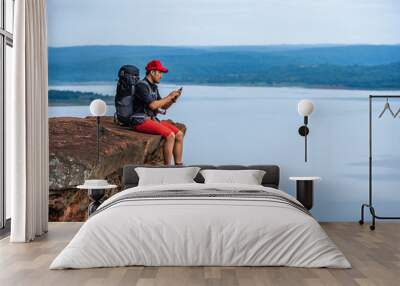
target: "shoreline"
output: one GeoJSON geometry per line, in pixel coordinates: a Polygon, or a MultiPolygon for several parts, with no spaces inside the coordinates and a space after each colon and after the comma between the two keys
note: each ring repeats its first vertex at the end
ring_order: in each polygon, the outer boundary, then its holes
{"type": "MultiPolygon", "coordinates": [[[[400,86],[397,88],[367,88],[353,87],[339,86],[317,85],[299,85],[277,84],[270,85],[266,84],[258,83],[245,84],[241,83],[236,84],[234,83],[186,83],[164,82],[159,85],[167,87],[172,86],[174,87],[179,86],[199,86],[222,87],[254,87],[277,88],[300,88],[314,90],[320,89],[327,90],[343,90],[358,91],[377,91],[381,92],[386,91],[391,92],[396,91],[400,91],[400,86]]],[[[116,81],[105,82],[101,81],[102,82],[93,81],[95,82],[62,82],[52,83],[48,85],[48,90],[55,90],[60,91],[60,89],[54,89],[55,87],[60,86],[85,86],[94,85],[92,86],[116,85],[116,81]]],[[[64,90],[67,91],[74,91],[72,90],[64,90]]],[[[107,95],[110,96],[115,96],[113,95],[107,95]]]]}

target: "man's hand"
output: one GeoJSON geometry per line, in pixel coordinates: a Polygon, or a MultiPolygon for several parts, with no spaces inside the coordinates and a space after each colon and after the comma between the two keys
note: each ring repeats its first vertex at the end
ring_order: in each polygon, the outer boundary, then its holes
{"type": "Polygon", "coordinates": [[[168,109],[172,104],[176,102],[177,98],[181,95],[181,91],[177,90],[176,90],[174,91],[173,91],[163,98],[159,100],[156,100],[152,102],[149,104],[149,108],[152,110],[156,110],[160,108],[164,109],[168,109]]]}
{"type": "Polygon", "coordinates": [[[177,99],[181,94],[179,91],[175,90],[176,91],[172,91],[168,96],[173,102],[176,102],[177,99]]]}
{"type": "Polygon", "coordinates": [[[176,102],[177,98],[181,95],[181,92],[179,90],[175,90],[170,93],[162,99],[153,101],[149,104],[149,108],[153,110],[156,110],[160,108],[164,109],[168,109],[172,104],[176,102]]]}

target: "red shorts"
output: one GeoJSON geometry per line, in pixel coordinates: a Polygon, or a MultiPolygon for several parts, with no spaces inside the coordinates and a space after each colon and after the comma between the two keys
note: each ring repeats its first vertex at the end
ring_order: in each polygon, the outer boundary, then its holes
{"type": "Polygon", "coordinates": [[[176,126],[171,123],[167,121],[163,120],[159,122],[154,120],[148,119],[147,119],[142,123],[134,126],[133,129],[136,131],[144,133],[151,134],[160,135],[165,138],[169,136],[172,133],[176,134],[180,131],[176,126]]]}

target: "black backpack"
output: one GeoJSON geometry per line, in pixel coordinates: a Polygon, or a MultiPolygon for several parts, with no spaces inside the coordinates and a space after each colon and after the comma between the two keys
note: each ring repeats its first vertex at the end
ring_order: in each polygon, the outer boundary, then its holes
{"type": "Polygon", "coordinates": [[[115,103],[115,107],[116,111],[114,115],[114,121],[119,124],[125,126],[132,126],[133,105],[133,101],[135,92],[135,86],[140,80],[139,74],[139,70],[136,66],[130,65],[124,65],[119,69],[118,76],[118,81],[116,90],[115,103]]]}

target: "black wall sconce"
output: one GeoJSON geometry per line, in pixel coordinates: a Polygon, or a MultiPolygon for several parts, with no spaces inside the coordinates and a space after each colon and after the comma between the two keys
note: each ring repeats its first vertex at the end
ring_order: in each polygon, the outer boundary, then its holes
{"type": "Polygon", "coordinates": [[[308,119],[309,115],[313,112],[314,108],[314,105],[312,101],[306,99],[302,100],[298,103],[298,113],[302,116],[304,117],[304,125],[299,128],[298,130],[299,134],[305,138],[305,162],[307,162],[307,137],[310,131],[307,125],[308,125],[308,119]]]}

